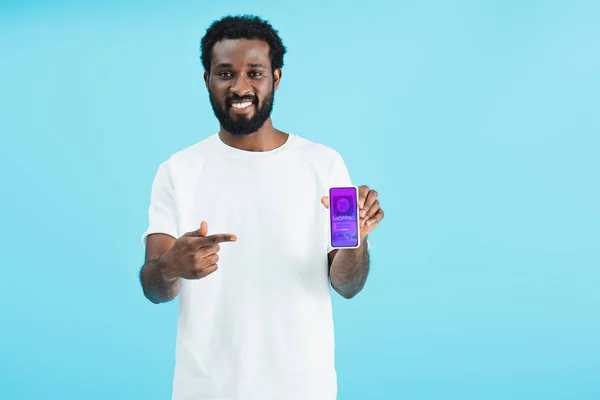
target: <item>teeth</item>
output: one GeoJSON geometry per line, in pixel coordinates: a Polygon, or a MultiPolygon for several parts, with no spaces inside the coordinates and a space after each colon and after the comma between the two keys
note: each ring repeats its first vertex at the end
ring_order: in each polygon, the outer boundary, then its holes
{"type": "Polygon", "coordinates": [[[240,109],[245,108],[251,105],[253,103],[249,102],[245,102],[243,103],[233,103],[232,106],[234,108],[240,109]]]}

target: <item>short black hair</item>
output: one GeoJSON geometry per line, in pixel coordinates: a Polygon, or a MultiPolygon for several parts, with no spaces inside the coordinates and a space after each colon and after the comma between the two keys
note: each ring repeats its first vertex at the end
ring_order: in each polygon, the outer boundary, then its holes
{"type": "Polygon", "coordinates": [[[213,47],[218,41],[226,39],[257,39],[266,41],[270,48],[270,60],[273,71],[283,67],[284,62],[283,60],[286,49],[278,33],[269,22],[253,15],[240,15],[238,16],[226,16],[219,20],[213,22],[207,30],[205,35],[201,41],[201,59],[203,66],[206,71],[210,71],[212,52],[213,47]]]}

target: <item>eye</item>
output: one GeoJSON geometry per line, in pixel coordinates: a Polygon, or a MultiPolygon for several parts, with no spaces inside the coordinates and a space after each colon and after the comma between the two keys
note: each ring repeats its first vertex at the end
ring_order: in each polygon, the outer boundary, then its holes
{"type": "Polygon", "coordinates": [[[219,76],[223,78],[228,78],[232,76],[233,75],[229,72],[227,71],[223,71],[219,73],[219,76]]]}
{"type": "Polygon", "coordinates": [[[249,73],[249,76],[254,77],[258,77],[262,76],[262,72],[258,71],[253,71],[249,73]]]}

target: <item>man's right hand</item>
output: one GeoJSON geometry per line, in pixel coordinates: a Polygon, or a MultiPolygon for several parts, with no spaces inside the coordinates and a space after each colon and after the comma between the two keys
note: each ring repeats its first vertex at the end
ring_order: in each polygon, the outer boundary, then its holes
{"type": "Polygon", "coordinates": [[[218,267],[217,263],[219,259],[218,252],[220,248],[218,243],[227,242],[232,242],[237,240],[236,236],[232,234],[218,234],[207,236],[208,229],[206,221],[202,221],[199,229],[185,234],[174,242],[172,247],[160,257],[159,262],[162,275],[167,281],[173,281],[178,278],[191,279],[200,279],[205,277],[215,271],[218,267]]]}

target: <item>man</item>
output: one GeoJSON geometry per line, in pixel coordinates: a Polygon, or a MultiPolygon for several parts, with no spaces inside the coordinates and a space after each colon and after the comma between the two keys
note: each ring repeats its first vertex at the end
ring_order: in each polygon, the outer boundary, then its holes
{"type": "Polygon", "coordinates": [[[148,228],[142,239],[146,246],[146,261],[140,274],[144,295],[154,303],[168,302],[179,294],[180,302],[173,395],[173,400],[334,400],[337,394],[336,375],[334,367],[334,335],[329,284],[344,298],[352,298],[363,288],[369,268],[367,236],[383,218],[376,191],[360,186],[361,248],[334,250],[328,242],[328,187],[352,184],[343,159],[332,149],[274,128],[270,117],[275,92],[280,84],[285,48],[277,33],[269,23],[257,17],[224,17],[210,26],[201,44],[204,78],[214,112],[220,123],[219,132],[173,155],[159,166],[152,188],[148,228]]]}

